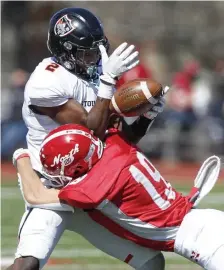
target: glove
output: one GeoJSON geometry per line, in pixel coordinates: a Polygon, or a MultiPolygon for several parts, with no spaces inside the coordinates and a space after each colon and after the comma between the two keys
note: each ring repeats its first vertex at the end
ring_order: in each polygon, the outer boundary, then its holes
{"type": "Polygon", "coordinates": [[[138,57],[139,53],[138,51],[134,51],[135,47],[134,45],[131,45],[127,47],[127,42],[123,43],[108,57],[106,50],[106,48],[102,45],[99,46],[99,47],[101,53],[102,63],[103,75],[99,76],[101,80],[106,82],[109,84],[115,85],[116,83],[115,77],[119,77],[124,73],[133,68],[139,64],[139,59],[138,57]]]}
{"type": "Polygon", "coordinates": [[[162,96],[158,99],[157,103],[147,112],[142,115],[148,119],[153,120],[159,113],[163,112],[165,105],[165,101],[166,103],[164,96],[169,90],[170,88],[167,86],[166,86],[163,91],[163,92],[162,96]]]}
{"type": "Polygon", "coordinates": [[[13,153],[12,162],[15,167],[17,164],[17,160],[19,160],[21,158],[28,157],[30,158],[29,150],[27,149],[20,148],[18,149],[13,153]]]}
{"type": "Polygon", "coordinates": [[[157,103],[147,112],[143,114],[143,116],[151,120],[153,120],[159,113],[163,112],[165,105],[165,99],[166,98],[162,97],[160,98],[159,98],[157,103]]]}

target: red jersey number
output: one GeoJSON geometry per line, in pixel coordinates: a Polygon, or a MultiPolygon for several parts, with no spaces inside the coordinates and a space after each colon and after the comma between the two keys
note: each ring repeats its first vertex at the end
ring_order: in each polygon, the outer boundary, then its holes
{"type": "Polygon", "coordinates": [[[53,72],[59,67],[59,65],[55,63],[51,63],[53,64],[49,64],[45,69],[46,70],[53,72]]]}
{"type": "Polygon", "coordinates": [[[149,175],[149,177],[143,173],[140,169],[133,165],[130,166],[129,170],[133,177],[135,181],[141,184],[146,190],[154,202],[161,210],[166,210],[169,206],[170,208],[171,204],[169,200],[174,200],[176,195],[171,186],[170,183],[166,182],[164,178],[160,175],[159,171],[157,171],[145,156],[139,152],[137,152],[137,156],[138,160],[142,167],[146,170],[149,175]],[[164,195],[165,193],[165,198],[161,196],[161,195],[156,189],[156,185],[152,182],[159,183],[161,184],[159,185],[163,185],[165,190],[164,195]]]}

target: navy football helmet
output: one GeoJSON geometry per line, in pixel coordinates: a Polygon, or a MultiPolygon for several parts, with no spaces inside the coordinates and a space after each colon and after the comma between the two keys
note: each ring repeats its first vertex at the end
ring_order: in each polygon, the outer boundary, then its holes
{"type": "Polygon", "coordinates": [[[54,57],[56,61],[70,71],[82,77],[92,78],[96,75],[98,63],[100,62],[101,57],[99,49],[99,45],[101,44],[105,46],[108,51],[109,49],[109,43],[104,33],[103,27],[99,19],[88,10],[81,8],[66,8],[59,11],[53,15],[50,21],[47,45],[49,50],[54,57]]]}

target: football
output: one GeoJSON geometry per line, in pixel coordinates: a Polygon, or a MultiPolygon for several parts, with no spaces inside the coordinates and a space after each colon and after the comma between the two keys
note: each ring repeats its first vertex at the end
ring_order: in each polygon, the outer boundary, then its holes
{"type": "Polygon", "coordinates": [[[157,101],[156,98],[164,94],[162,85],[156,81],[151,79],[135,79],[128,82],[119,87],[114,94],[111,101],[110,106],[110,110],[114,113],[124,116],[129,117],[138,116],[150,110],[157,101]]]}

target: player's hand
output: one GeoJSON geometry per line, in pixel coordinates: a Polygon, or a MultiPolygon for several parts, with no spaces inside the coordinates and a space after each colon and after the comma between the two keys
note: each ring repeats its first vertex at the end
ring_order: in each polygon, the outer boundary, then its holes
{"type": "Polygon", "coordinates": [[[170,89],[167,85],[164,89],[162,97],[159,98],[157,103],[147,112],[143,114],[143,116],[151,120],[153,120],[158,114],[163,112],[165,105],[166,102],[164,96],[169,90],[170,89]]]}
{"type": "Polygon", "coordinates": [[[165,98],[163,97],[161,97],[155,105],[147,112],[143,114],[143,116],[149,119],[153,120],[158,114],[163,112],[165,105],[165,98]]]}
{"type": "Polygon", "coordinates": [[[111,84],[116,84],[116,82],[115,78],[119,77],[124,73],[133,68],[139,64],[139,52],[135,50],[135,46],[133,45],[128,46],[127,42],[123,43],[116,49],[114,51],[109,57],[107,53],[106,48],[102,45],[100,45],[99,48],[101,53],[102,61],[102,66],[103,72],[102,79],[106,81],[111,84]]]}
{"type": "Polygon", "coordinates": [[[20,148],[16,150],[13,154],[12,161],[14,166],[18,165],[17,164],[17,162],[20,158],[29,157],[30,157],[29,150],[27,149],[20,148]]]}

